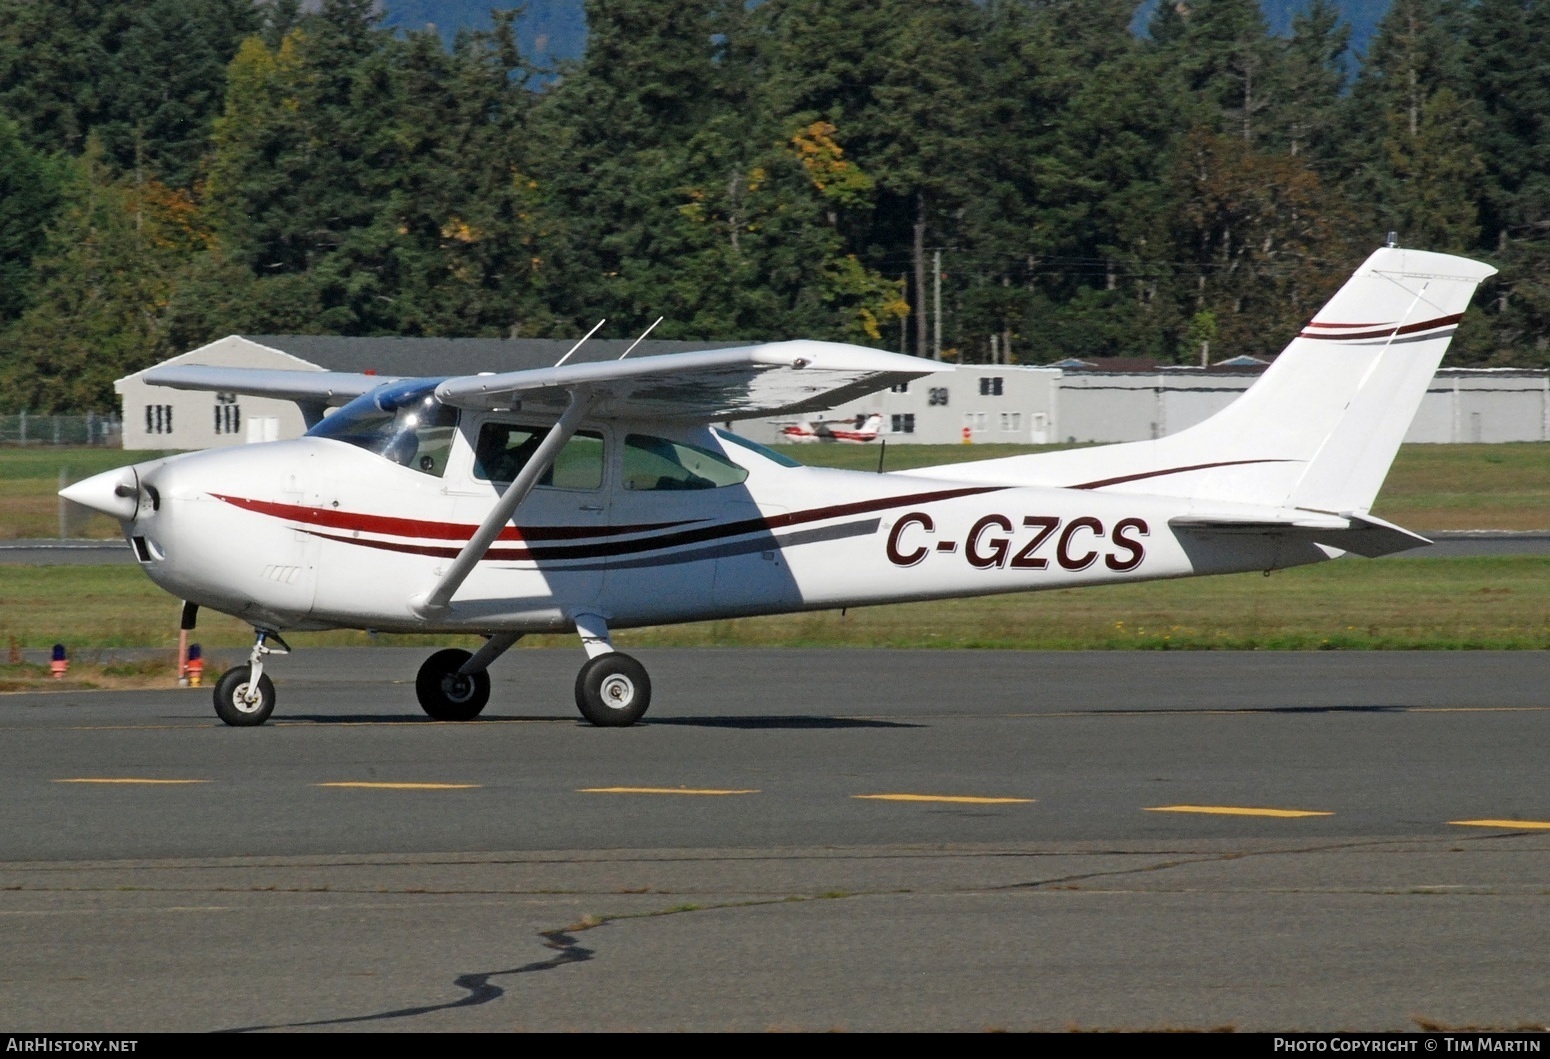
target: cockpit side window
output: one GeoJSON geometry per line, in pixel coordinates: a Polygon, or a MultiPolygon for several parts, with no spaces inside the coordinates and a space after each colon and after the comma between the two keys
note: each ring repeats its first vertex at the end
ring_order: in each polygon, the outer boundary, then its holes
{"type": "Polygon", "coordinates": [[[719,488],[742,483],[748,476],[748,471],[727,459],[724,455],[690,444],[647,435],[632,434],[627,436],[623,456],[623,487],[628,490],[690,490],[719,488]]]}
{"type": "Polygon", "coordinates": [[[444,475],[458,421],[458,409],[441,404],[433,395],[437,381],[416,380],[412,383],[387,386],[355,399],[322,420],[308,431],[308,436],[332,439],[365,449],[403,466],[438,478],[444,475]]]}
{"type": "MultiPolygon", "coordinates": [[[[481,427],[475,450],[474,477],[494,482],[511,482],[528,462],[551,428],[487,421],[481,427]]],[[[603,485],[603,437],[597,432],[581,431],[570,438],[537,484],[541,486],[564,489],[595,490],[603,485]]]]}

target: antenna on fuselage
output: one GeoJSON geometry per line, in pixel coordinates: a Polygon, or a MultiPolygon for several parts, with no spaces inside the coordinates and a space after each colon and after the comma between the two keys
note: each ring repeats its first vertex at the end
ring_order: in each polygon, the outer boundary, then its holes
{"type": "Polygon", "coordinates": [[[606,322],[606,318],[602,319],[559,360],[553,367],[558,367],[564,364],[574,352],[578,349],[606,322]]]}
{"type": "Polygon", "coordinates": [[[652,323],[618,359],[623,360],[636,348],[657,325],[660,324],[665,317],[659,316],[656,321],[652,323]]]}

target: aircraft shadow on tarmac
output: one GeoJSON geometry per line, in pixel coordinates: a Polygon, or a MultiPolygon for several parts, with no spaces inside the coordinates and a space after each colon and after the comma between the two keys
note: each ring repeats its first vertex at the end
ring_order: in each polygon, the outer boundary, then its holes
{"type": "Polygon", "coordinates": [[[649,725],[665,725],[741,729],[783,729],[806,730],[871,728],[921,728],[927,725],[862,718],[795,716],[713,716],[707,717],[656,718],[643,722],[649,725]]]}
{"type": "MultiPolygon", "coordinates": [[[[926,725],[865,718],[798,716],[712,716],[704,717],[652,718],[641,722],[642,726],[676,726],[766,730],[786,729],[795,730],[920,728],[926,725]]],[[[409,725],[454,724],[460,726],[502,723],[571,722],[579,727],[587,726],[585,721],[573,715],[518,716],[513,717],[485,716],[468,721],[442,722],[418,715],[306,714],[288,714],[276,720],[275,724],[298,723],[325,725],[357,725],[378,724],[409,725]]]]}
{"type": "Polygon", "coordinates": [[[1223,713],[1284,714],[1365,713],[1404,713],[1421,707],[1401,704],[1372,704],[1366,705],[1272,706],[1243,705],[1239,706],[1225,705],[1193,707],[1161,707],[1153,709],[1122,708],[1085,710],[1080,712],[1095,714],[1126,715],[1174,714],[1179,715],[1223,713]]]}

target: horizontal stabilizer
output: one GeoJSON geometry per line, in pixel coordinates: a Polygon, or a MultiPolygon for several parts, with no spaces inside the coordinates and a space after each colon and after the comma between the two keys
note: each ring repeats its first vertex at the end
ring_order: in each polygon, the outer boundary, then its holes
{"type": "Polygon", "coordinates": [[[1310,512],[1293,512],[1281,517],[1261,517],[1254,515],[1190,515],[1169,519],[1170,527],[1196,534],[1279,535],[1312,542],[1367,557],[1378,557],[1429,545],[1433,542],[1425,537],[1369,515],[1332,515],[1310,512]]]}

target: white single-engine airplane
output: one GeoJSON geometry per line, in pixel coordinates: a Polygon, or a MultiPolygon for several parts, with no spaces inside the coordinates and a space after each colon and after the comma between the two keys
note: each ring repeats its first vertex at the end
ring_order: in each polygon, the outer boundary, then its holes
{"type": "Polygon", "coordinates": [[[631,725],[647,711],[651,686],[643,666],[611,645],[610,630],[651,624],[1288,567],[1354,553],[1372,557],[1428,543],[1368,511],[1476,285],[1495,270],[1468,259],[1390,247],[1376,251],[1243,396],[1204,423],[1156,440],[883,473],[808,468],[709,424],[741,418],[801,415],[946,368],[910,357],[829,342],[800,341],[474,376],[396,379],[350,374],[171,366],[148,373],[156,385],[294,399],[312,427],[301,439],[185,454],[104,473],[63,490],[65,498],[117,518],[148,576],[195,609],[209,606],[252,624],[257,635],[248,663],[225,672],[215,689],[215,711],[229,725],[261,725],[276,702],[265,655],[286,648],[280,632],[338,627],[485,636],[478,651],[440,650],[423,663],[415,686],[421,706],[433,719],[473,719],[490,697],[489,665],[527,632],[576,631],[588,656],[574,687],[580,713],[597,726],[631,725]]]}
{"type": "Polygon", "coordinates": [[[865,415],[861,414],[854,419],[830,420],[801,420],[783,425],[780,434],[786,442],[801,443],[830,442],[863,443],[875,441],[879,435],[882,418],[880,414],[865,415]]]}

